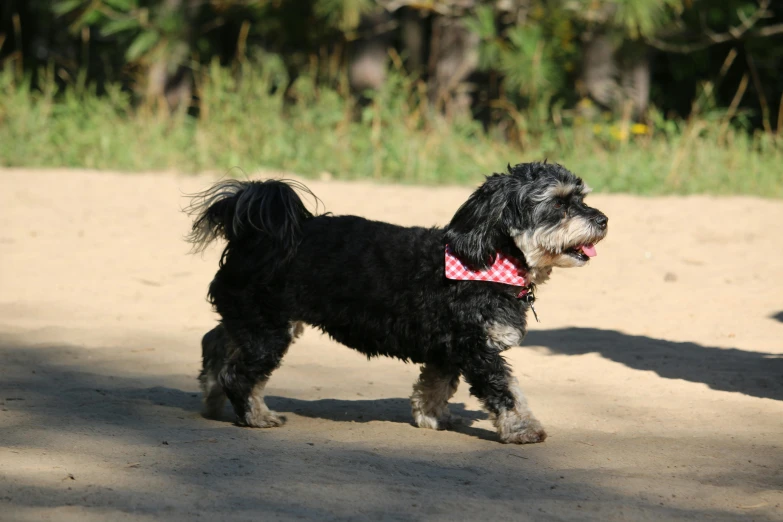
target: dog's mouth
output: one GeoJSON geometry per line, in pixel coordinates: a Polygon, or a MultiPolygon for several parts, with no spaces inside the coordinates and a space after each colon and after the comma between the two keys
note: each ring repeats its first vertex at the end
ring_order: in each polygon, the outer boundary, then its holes
{"type": "Polygon", "coordinates": [[[597,252],[594,243],[588,243],[586,244],[578,245],[568,248],[564,252],[565,254],[575,258],[580,261],[587,262],[591,258],[596,256],[597,252]]]}

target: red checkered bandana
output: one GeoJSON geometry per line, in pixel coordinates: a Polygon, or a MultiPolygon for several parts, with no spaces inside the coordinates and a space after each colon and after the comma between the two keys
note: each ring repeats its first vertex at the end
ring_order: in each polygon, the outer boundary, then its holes
{"type": "Polygon", "coordinates": [[[485,281],[499,283],[520,287],[520,291],[517,297],[521,297],[527,294],[529,282],[526,278],[526,272],[520,261],[498,252],[494,262],[489,268],[479,271],[472,270],[454,255],[450,248],[447,244],[445,252],[445,274],[447,279],[458,280],[485,281]]]}

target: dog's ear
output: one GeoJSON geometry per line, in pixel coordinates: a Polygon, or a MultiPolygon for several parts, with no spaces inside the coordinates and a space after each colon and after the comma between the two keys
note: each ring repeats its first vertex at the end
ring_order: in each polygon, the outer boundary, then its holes
{"type": "Polygon", "coordinates": [[[502,216],[510,195],[510,185],[512,180],[510,176],[495,174],[488,177],[484,184],[475,191],[463,205],[459,208],[446,229],[445,238],[452,251],[460,260],[473,269],[486,269],[493,263],[499,242],[503,234],[502,225],[502,216]]]}

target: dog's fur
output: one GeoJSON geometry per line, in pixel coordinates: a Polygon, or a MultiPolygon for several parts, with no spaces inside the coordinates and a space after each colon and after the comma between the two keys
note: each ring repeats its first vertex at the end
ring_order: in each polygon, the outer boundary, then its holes
{"type": "Polygon", "coordinates": [[[499,251],[524,262],[531,283],[539,284],[547,280],[553,267],[584,266],[588,257],[573,247],[600,241],[606,234],[607,217],[582,202],[588,190],[581,180],[560,165],[533,163],[509,167],[509,173],[490,175],[458,210],[446,228],[407,228],[357,217],[310,214],[295,190],[310,192],[299,183],[280,181],[223,181],[197,196],[190,208],[196,217],[190,239],[197,252],[219,237],[228,240],[217,273],[209,288],[209,298],[221,317],[221,324],[204,336],[202,382],[206,416],[218,416],[226,397],[231,401],[240,426],[263,427],[281,426],[283,419],[264,405],[264,387],[304,323],[318,327],[336,340],[371,357],[385,355],[424,365],[410,401],[417,426],[441,430],[449,424],[448,403],[462,376],[492,417],[502,442],[526,443],[544,441],[546,433],[530,409],[501,352],[525,338],[528,303],[516,298],[517,288],[497,283],[445,279],[444,250],[447,243],[457,257],[474,269],[486,269],[499,251]]]}

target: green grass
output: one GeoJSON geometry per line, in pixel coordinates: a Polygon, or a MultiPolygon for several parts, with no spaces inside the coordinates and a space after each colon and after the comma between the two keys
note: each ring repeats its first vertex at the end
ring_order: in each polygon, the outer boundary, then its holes
{"type": "Polygon", "coordinates": [[[689,122],[658,121],[641,135],[623,132],[619,124],[569,121],[557,127],[517,113],[516,119],[529,129],[523,141],[509,142],[486,132],[474,121],[450,123],[433,115],[415,82],[393,75],[389,85],[366,107],[358,108],[350,98],[303,77],[293,86],[294,102],[268,92],[276,77],[271,71],[246,66],[238,83],[226,70],[212,66],[199,83],[201,110],[198,119],[181,114],[170,117],[145,107],[134,108],[129,95],[113,87],[101,98],[88,88],[74,86],[56,95],[52,81],[42,90],[32,90],[9,71],[0,72],[0,165],[19,167],[72,167],[129,171],[174,170],[182,172],[213,171],[226,172],[235,167],[250,173],[261,168],[279,169],[314,177],[326,172],[339,179],[371,179],[409,183],[476,183],[486,174],[503,170],[506,164],[547,159],[564,164],[599,191],[644,194],[745,194],[783,198],[783,143],[776,143],[775,136],[737,131],[719,117],[692,118],[689,122]]]}

